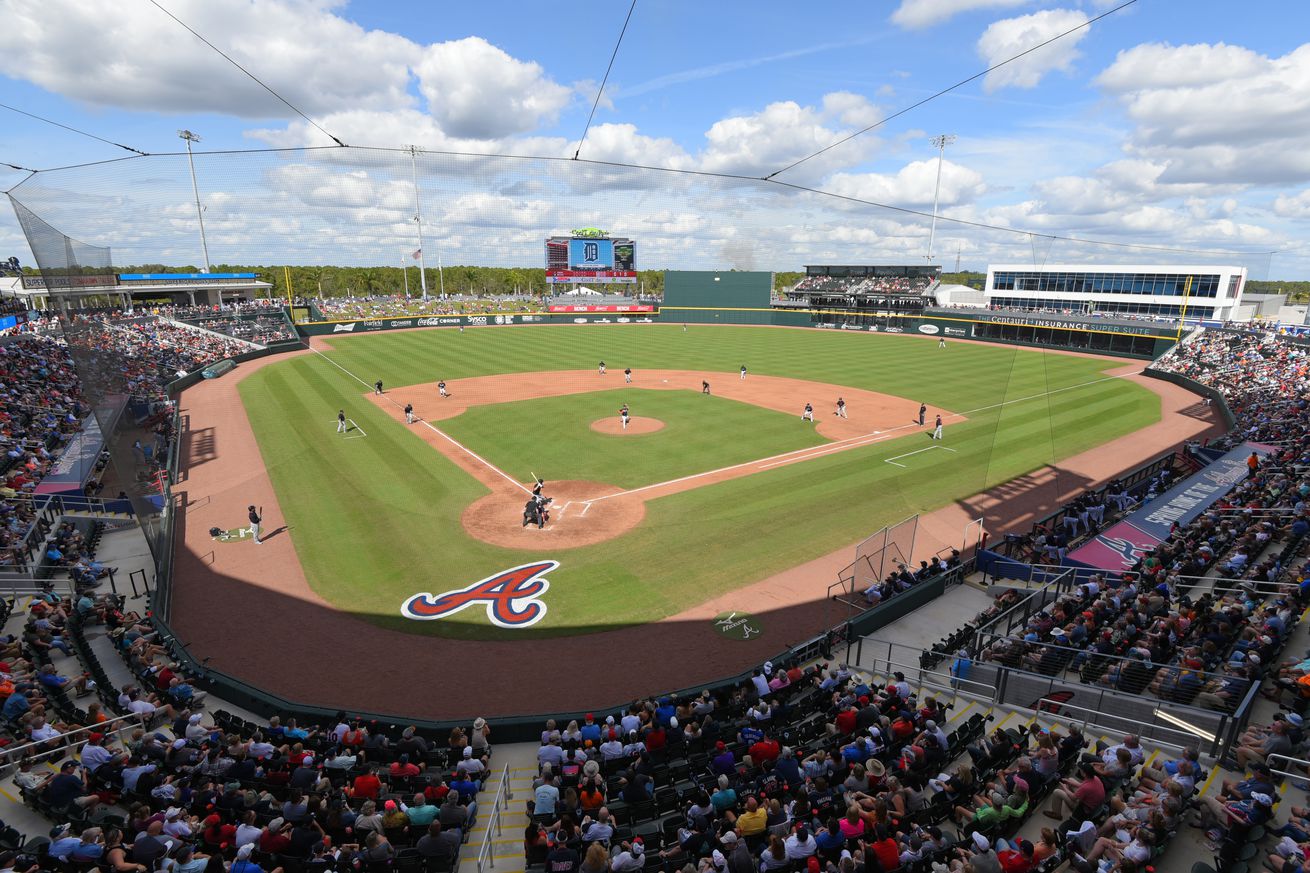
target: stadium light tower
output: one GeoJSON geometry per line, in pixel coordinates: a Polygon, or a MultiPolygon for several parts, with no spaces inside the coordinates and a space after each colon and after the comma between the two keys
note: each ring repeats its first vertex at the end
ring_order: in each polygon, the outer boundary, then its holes
{"type": "Polygon", "coordinates": [[[194,163],[192,153],[192,143],[201,141],[200,136],[188,130],[184,129],[178,131],[178,136],[186,142],[186,146],[194,197],[198,220],[204,261],[204,273],[211,273],[211,268],[203,217],[203,211],[200,201],[194,163]]]}
{"type": "Polygon", "coordinates": [[[940,134],[931,139],[932,144],[939,149],[939,160],[937,169],[934,196],[932,219],[926,259],[930,264],[933,259],[933,250],[938,213],[938,207],[942,167],[944,159],[944,148],[956,141],[957,137],[952,134],[940,134]]]}
{"type": "Polygon", "coordinates": [[[425,257],[422,224],[420,192],[417,176],[416,163],[416,157],[420,150],[415,144],[406,147],[411,157],[411,166],[415,200],[415,214],[414,219],[416,223],[418,239],[418,247],[417,254],[420,264],[420,280],[422,299],[427,301],[427,295],[425,269],[425,257]]]}

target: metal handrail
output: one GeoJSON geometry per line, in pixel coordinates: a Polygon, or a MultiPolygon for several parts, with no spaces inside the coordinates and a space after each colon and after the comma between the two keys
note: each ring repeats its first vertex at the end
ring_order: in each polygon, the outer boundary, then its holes
{"type": "MultiPolygon", "coordinates": [[[[136,713],[130,713],[125,715],[116,716],[98,724],[74,728],[62,733],[58,739],[65,739],[81,733],[95,733],[114,734],[119,732],[122,728],[107,729],[107,725],[130,720],[139,723],[143,722],[143,715],[136,713]]],[[[0,753],[8,764],[19,763],[25,756],[14,757],[15,753],[32,747],[48,745],[52,740],[34,741],[3,749],[0,753]]]]}
{"type": "Polygon", "coordinates": [[[492,848],[493,838],[502,836],[502,825],[501,818],[502,810],[507,809],[510,801],[514,798],[509,780],[509,766],[507,762],[501,772],[501,779],[492,806],[487,829],[478,851],[476,859],[477,870],[482,873],[485,859],[489,868],[494,868],[494,854],[492,848]]]}

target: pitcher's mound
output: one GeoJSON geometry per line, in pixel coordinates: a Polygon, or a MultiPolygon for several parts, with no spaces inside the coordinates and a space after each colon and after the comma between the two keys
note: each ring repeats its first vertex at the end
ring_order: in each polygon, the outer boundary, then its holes
{"type": "Polygon", "coordinates": [[[601,433],[622,435],[651,433],[664,428],[666,424],[661,420],[645,417],[630,417],[626,430],[622,427],[621,420],[616,416],[599,419],[591,423],[591,429],[601,433]]]}
{"type": "Polygon", "coordinates": [[[638,495],[613,496],[603,500],[594,499],[606,495],[617,495],[623,489],[601,483],[581,481],[548,481],[543,493],[553,498],[550,520],[544,529],[522,526],[522,513],[528,494],[518,490],[503,489],[479,499],[466,508],[461,519],[465,532],[475,538],[497,546],[515,549],[564,549],[591,545],[623,535],[638,525],[645,514],[644,503],[638,495]]]}

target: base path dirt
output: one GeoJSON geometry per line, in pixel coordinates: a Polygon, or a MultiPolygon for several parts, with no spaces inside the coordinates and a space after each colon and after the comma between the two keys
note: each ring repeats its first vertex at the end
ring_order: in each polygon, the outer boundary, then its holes
{"type": "Polygon", "coordinates": [[[594,421],[590,424],[590,429],[603,434],[620,436],[652,433],[663,429],[666,425],[663,421],[653,418],[632,416],[625,425],[619,417],[608,417],[594,421]]]}
{"type": "MultiPolygon", "coordinates": [[[[385,629],[326,602],[310,588],[296,554],[293,531],[288,531],[237,390],[241,379],[284,358],[273,357],[239,365],[234,373],[187,388],[179,402],[184,420],[171,625],[196,660],[288,700],[335,709],[440,719],[600,709],[656,692],[693,686],[755,665],[845,617],[825,597],[828,585],[853,556],[850,547],[697,605],[663,621],[564,638],[475,643],[385,629]],[[214,544],[207,530],[242,526],[250,502],[264,507],[265,543],[214,544]],[[744,643],[713,632],[712,618],[733,609],[750,612],[765,633],[744,643]],[[586,681],[560,683],[560,663],[585,667],[586,681]]],[[[1050,469],[922,517],[919,542],[949,546],[957,540],[968,517],[986,517],[994,538],[1010,526],[1020,530],[1076,492],[1151,459],[1185,440],[1219,432],[1217,417],[1194,396],[1166,382],[1130,376],[1162,397],[1162,423],[1064,461],[1050,469]]],[[[825,415],[827,399],[815,399],[816,409],[825,415]]],[[[852,422],[860,408],[850,395],[852,422]]],[[[793,398],[783,411],[799,414],[793,398]]],[[[730,385],[715,385],[715,392],[727,394],[730,385]]]]}

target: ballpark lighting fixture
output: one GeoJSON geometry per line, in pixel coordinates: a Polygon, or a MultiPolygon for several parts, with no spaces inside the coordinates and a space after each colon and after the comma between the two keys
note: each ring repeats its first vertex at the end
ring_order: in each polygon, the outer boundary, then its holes
{"type": "Polygon", "coordinates": [[[1217,741],[1215,735],[1211,732],[1196,726],[1165,711],[1157,708],[1154,713],[1158,717],[1212,744],[1217,741]]]}

